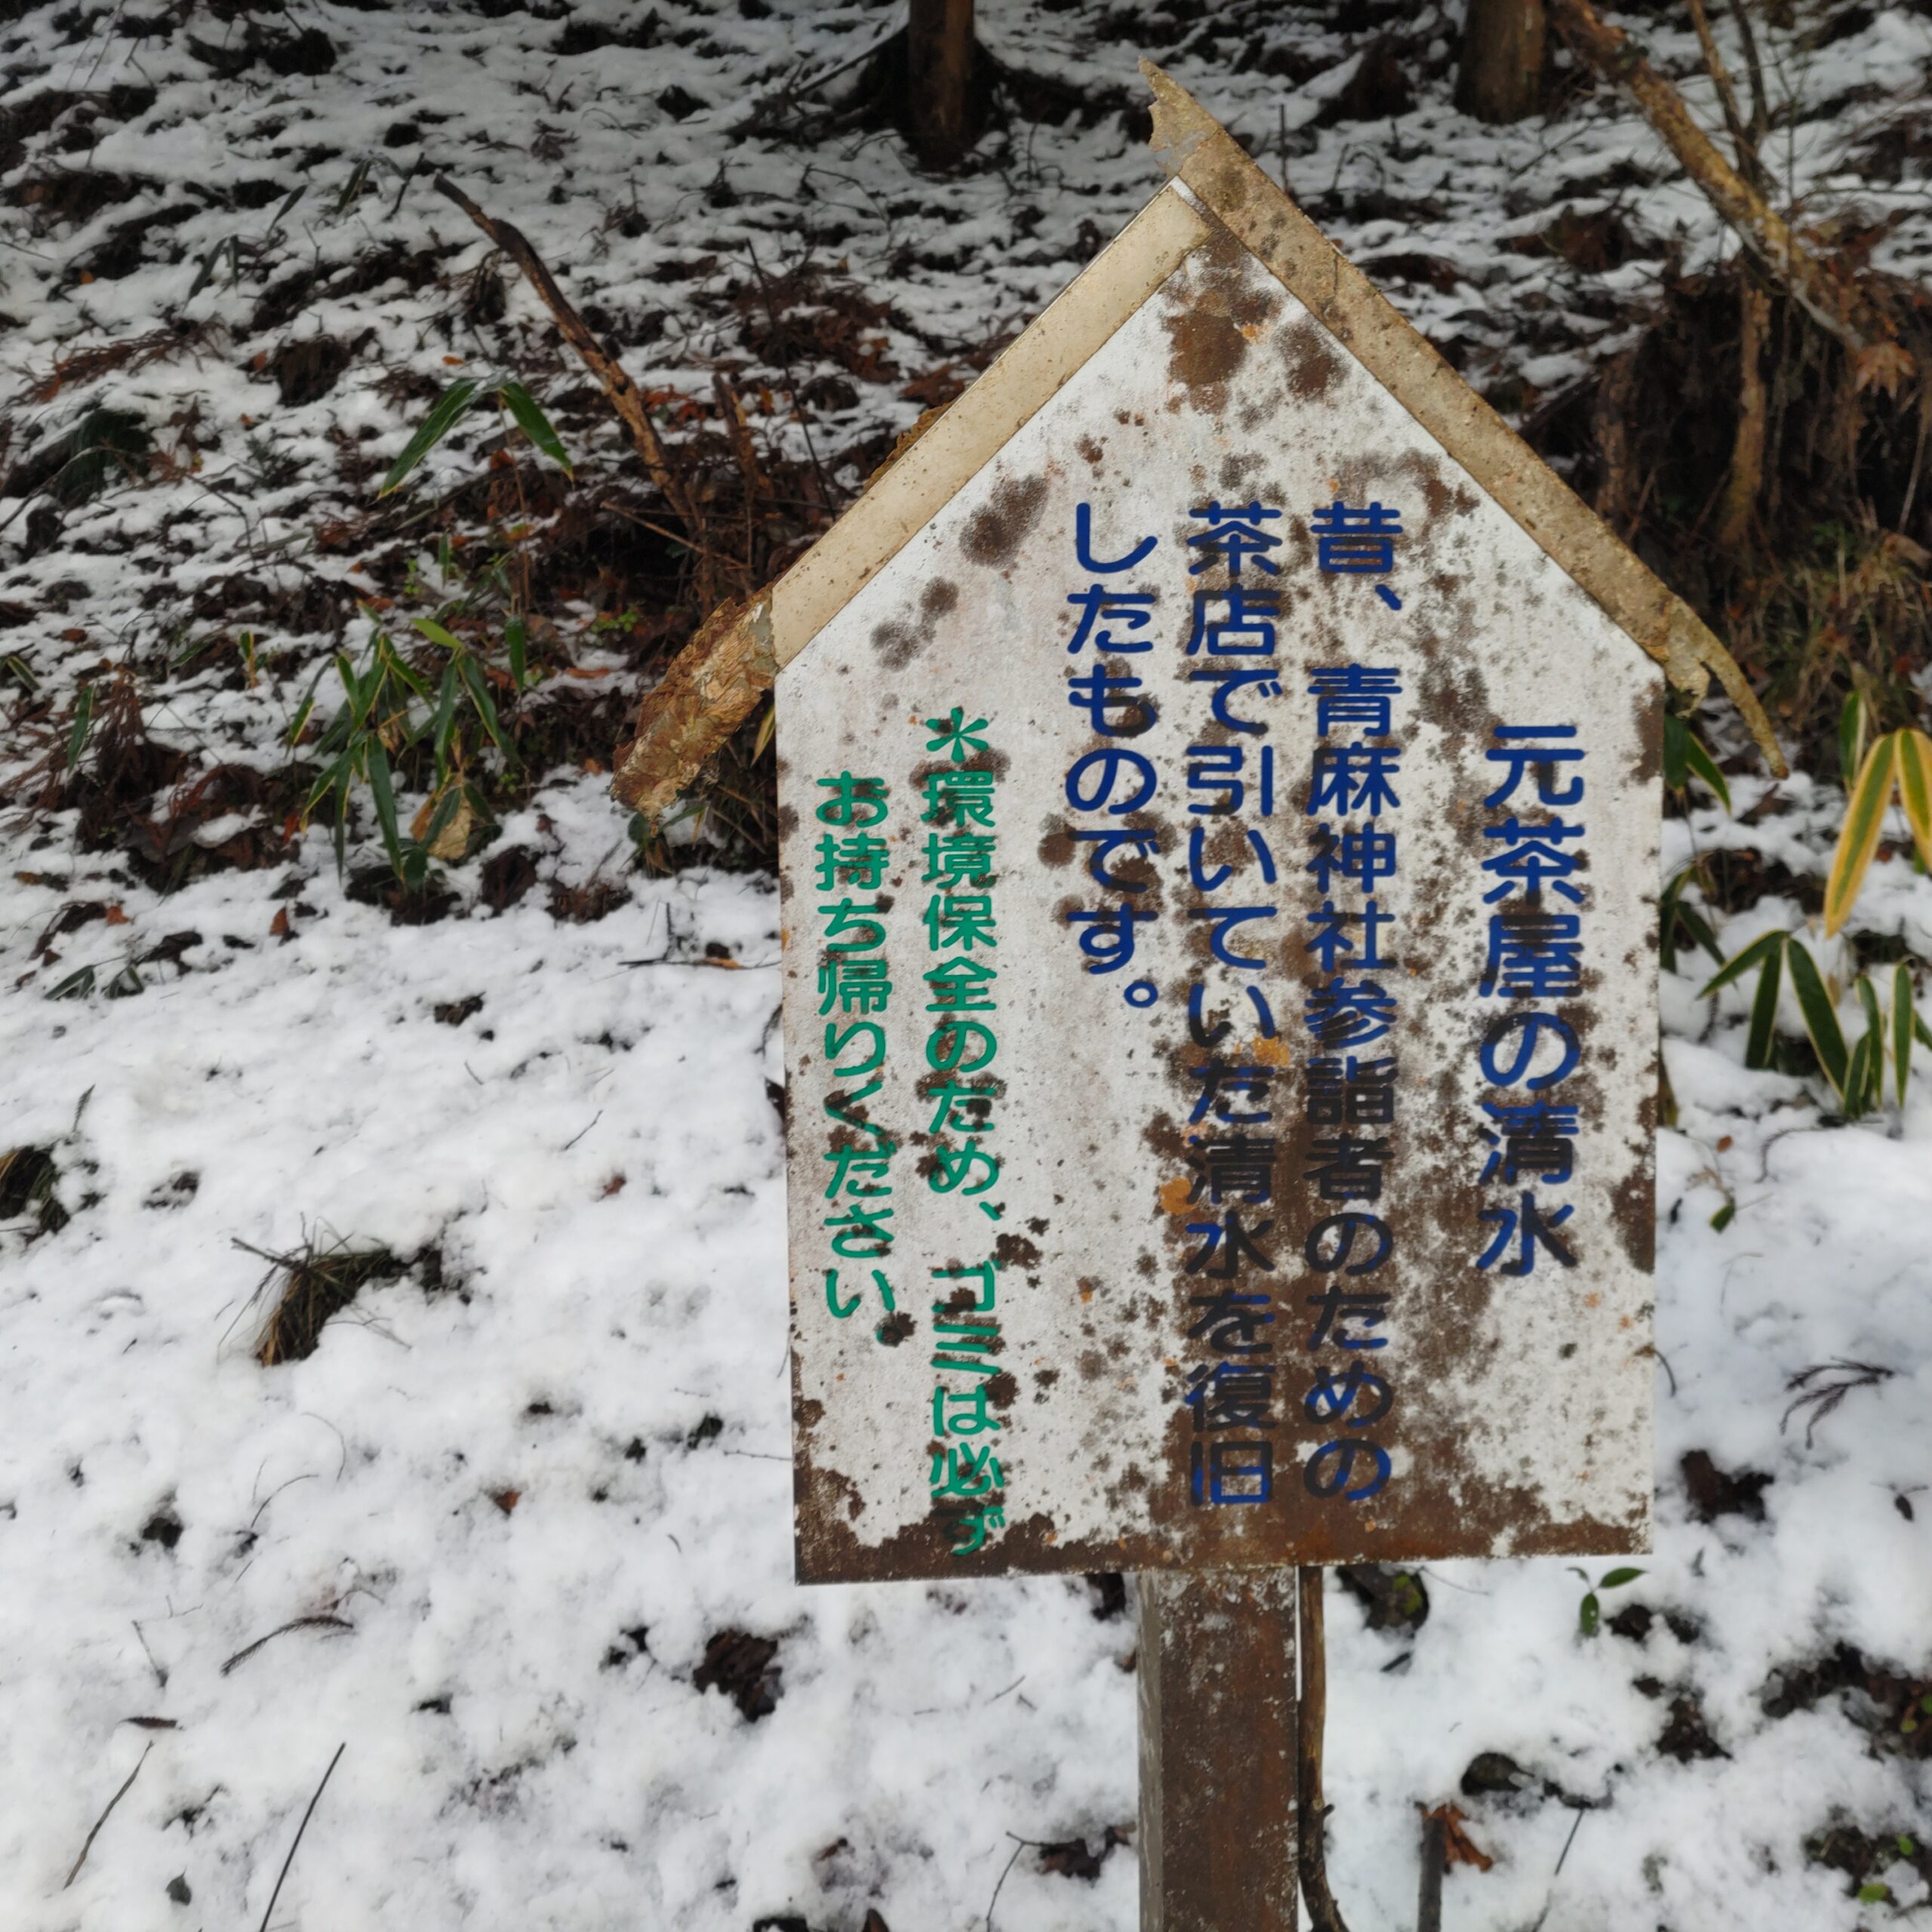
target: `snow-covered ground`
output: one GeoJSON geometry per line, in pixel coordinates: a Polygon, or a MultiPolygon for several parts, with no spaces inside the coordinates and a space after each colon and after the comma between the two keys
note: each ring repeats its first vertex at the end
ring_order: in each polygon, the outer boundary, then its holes
{"type": "MultiPolygon", "coordinates": [[[[256,1924],[323,1772],[344,1747],[274,1909],[281,1927],[774,1929],[1055,1932],[1134,1922],[1131,1846],[1083,1863],[1135,1815],[1132,1622],[1081,1581],[802,1591],[791,1583],[774,891],[755,875],[641,872],[601,773],[552,771],[487,852],[447,871],[456,915],[411,927],[347,894],[319,823],[267,866],[232,863],[280,835],[283,801],[242,794],[193,835],[217,854],[165,897],[66,808],[8,820],[0,899],[1,1147],[49,1149],[65,1225],[43,1233],[36,1202],[0,1238],[0,1928],[256,1924]],[[408,1272],[366,1287],[306,1360],[260,1366],[261,1254],[339,1240],[390,1250],[408,1272]],[[498,910],[481,869],[520,847],[539,884],[498,910]],[[614,910],[561,918],[601,882],[614,910]]],[[[429,183],[438,168],[532,236],[646,387],[708,397],[713,364],[733,367],[761,440],[802,453],[784,397],[822,378],[821,448],[914,419],[906,383],[1023,321],[1154,188],[1155,165],[1125,125],[1144,51],[1214,105],[1478,383],[1521,410],[1613,348],[1672,245],[1694,262],[1717,246],[1705,208],[1610,99],[1498,132],[1449,106],[1454,11],[1226,4],[1206,13],[980,0],[982,33],[1008,66],[1081,91],[1094,112],[989,136],[984,167],[944,182],[920,176],[891,134],[745,132],[752,109],[885,35],[892,6],[623,5],[91,8],[31,8],[0,30],[0,463],[28,461],[96,403],[141,417],[164,460],[52,521],[0,498],[1,656],[17,654],[63,739],[79,679],[125,665],[182,786],[219,764],[273,774],[295,709],[339,641],[367,641],[352,544],[381,472],[452,371],[521,370],[555,406],[591,494],[628,460],[526,288],[472,298],[486,245],[429,183]],[[731,279],[792,266],[806,246],[891,310],[875,371],[761,364],[728,300],[731,279]],[[1615,213],[1637,247],[1610,270],[1574,266],[1536,240],[1563,207],[1615,213]],[[1374,30],[1396,32],[1414,103],[1367,119],[1348,90],[1374,30]],[[285,349],[321,335],[349,349],[325,384],[277,383],[285,349]],[[63,357],[176,330],[98,377],[63,357]]],[[[1878,1927],[1927,1897],[1932,1626],[1932,1094],[1921,1066],[1903,1112],[1828,1125],[1815,1088],[1742,1067],[1746,991],[1700,1000],[1704,961],[1664,983],[1674,1127],[1659,1136],[1658,1549],[1582,1635],[1580,1579],[1558,1562],[1434,1567],[1420,1629],[1376,1630],[1337,1586],[1331,1614],[1332,1873],[1357,1928],[1413,1923],[1419,1804],[1457,1800],[1492,1869],[1457,1868],[1444,1918],[1453,1930],[1878,1927]]],[[[1762,23],[1774,84],[1799,102],[1776,158],[1815,212],[1894,217],[1880,259],[1915,274],[1932,257],[1924,173],[1853,165],[1924,95],[1932,27],[1922,9],[1800,7],[1789,32],[1762,23]]],[[[1823,876],[1841,806],[1836,786],[1800,777],[1764,795],[1738,761],[1734,819],[1706,808],[1668,829],[1666,865],[1726,845],[1791,875],[1721,931],[1726,950],[1796,913],[1790,881],[1823,876]]],[[[1932,952],[1932,881],[1887,857],[1855,923],[1932,952]]],[[[627,697],[639,678],[589,596],[553,615],[563,655],[627,697]]],[[[479,470],[495,423],[478,417],[411,484],[425,503],[479,470]]],[[[1687,17],[1632,22],[1672,72],[1694,65],[1687,17]]],[[[45,754],[20,716],[0,779],[45,754]]]]}

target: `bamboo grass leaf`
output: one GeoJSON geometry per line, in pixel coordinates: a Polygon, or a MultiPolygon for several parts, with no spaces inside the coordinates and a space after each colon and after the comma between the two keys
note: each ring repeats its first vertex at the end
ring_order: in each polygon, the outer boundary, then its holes
{"type": "Polygon", "coordinates": [[[1898,734],[1887,734],[1872,744],[1849,798],[1846,817],[1826,888],[1824,908],[1824,934],[1829,938],[1843,927],[1871,863],[1891,796],[1896,771],[1898,734]]]}
{"type": "Polygon", "coordinates": [[[1898,777],[1902,800],[1921,862],[1932,870],[1932,739],[1915,728],[1898,733],[1898,777]]]}
{"type": "Polygon", "coordinates": [[[1897,1105],[1902,1110],[1905,1104],[1914,1030],[1914,987],[1909,963],[1900,960],[1895,967],[1893,981],[1891,1023],[1894,1072],[1897,1105]]]}
{"type": "Polygon", "coordinates": [[[1860,974],[1855,989],[1866,1020],[1863,1039],[1870,1044],[1866,1061],[1862,1111],[1871,1111],[1883,1105],[1885,1032],[1875,987],[1869,975],[1860,974]]]}
{"type": "Polygon", "coordinates": [[[1847,1118],[1857,1119],[1866,1111],[1866,1096],[1869,1088],[1873,1037],[1869,1034],[1861,1036],[1850,1051],[1841,1097],[1842,1110],[1847,1118]]]}
{"type": "Polygon", "coordinates": [[[1663,781],[1666,790],[1673,792],[1682,791],[1687,780],[1687,748],[1690,734],[1687,722],[1674,713],[1666,712],[1663,728],[1663,781]]]}
{"type": "Polygon", "coordinates": [[[460,661],[460,672],[486,733],[498,749],[509,756],[509,749],[503,736],[496,709],[479,668],[474,658],[466,654],[460,661]]]}
{"type": "Polygon", "coordinates": [[[1838,730],[1838,743],[1842,781],[1848,793],[1864,758],[1868,715],[1863,697],[1855,690],[1847,698],[1841,709],[1838,730]]]}
{"type": "Polygon", "coordinates": [[[1763,962],[1768,955],[1783,951],[1788,934],[1775,931],[1764,934],[1741,950],[1700,989],[1700,997],[1708,997],[1763,962]]]}
{"type": "Polygon", "coordinates": [[[77,764],[85,746],[92,723],[94,697],[94,687],[91,684],[82,688],[75,701],[72,724],[66,744],[66,769],[71,771],[77,764]]]}
{"type": "Polygon", "coordinates": [[[412,620],[413,626],[430,641],[454,653],[461,653],[464,648],[462,641],[443,626],[429,618],[417,617],[412,620]]]}
{"type": "Polygon", "coordinates": [[[522,617],[513,617],[505,624],[505,641],[513,683],[519,694],[528,689],[531,681],[528,665],[526,624],[522,617]]]}
{"type": "Polygon", "coordinates": [[[1804,946],[1794,940],[1786,946],[1786,955],[1794,990],[1819,1063],[1842,1102],[1846,1097],[1849,1057],[1840,1023],[1815,961],[1804,946]]]}
{"type": "Polygon", "coordinates": [[[403,870],[403,852],[387,757],[379,738],[371,737],[369,746],[369,779],[385,845],[394,869],[400,878],[403,870]]]}
{"type": "Polygon", "coordinates": [[[500,385],[498,392],[518,426],[531,444],[574,478],[574,466],[560,438],[528,391],[521,385],[511,380],[500,385]]]}
{"type": "Polygon", "coordinates": [[[1764,1070],[1770,1066],[1783,975],[1783,946],[1780,945],[1766,955],[1752,1006],[1746,1052],[1745,1066],[1753,1070],[1764,1070]]]}
{"type": "Polygon", "coordinates": [[[1690,774],[1700,780],[1718,798],[1727,814],[1733,811],[1732,802],[1727,782],[1709,751],[1694,733],[1687,733],[1686,758],[1690,774]]]}
{"type": "Polygon", "coordinates": [[[380,498],[396,488],[440,441],[447,435],[473,405],[479,386],[473,378],[460,378],[445,392],[388,472],[377,494],[380,498]]]}

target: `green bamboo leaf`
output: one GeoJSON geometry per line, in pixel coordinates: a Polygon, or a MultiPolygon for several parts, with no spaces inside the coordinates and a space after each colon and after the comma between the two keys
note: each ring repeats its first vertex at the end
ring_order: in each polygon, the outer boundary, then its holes
{"type": "Polygon", "coordinates": [[[1745,1057],[1746,1068],[1763,1071],[1771,1066],[1775,1041],[1776,1021],[1780,995],[1784,949],[1782,945],[1766,956],[1752,1009],[1745,1057]]]}
{"type": "Polygon", "coordinates": [[[1690,728],[1683,718],[1672,712],[1666,712],[1663,727],[1663,780],[1666,789],[1672,793],[1683,790],[1687,779],[1687,747],[1690,736],[1690,728]]]}
{"type": "Polygon", "coordinates": [[[1666,971],[1677,971],[1676,934],[1678,903],[1689,875],[1688,867],[1670,879],[1660,897],[1659,909],[1659,961],[1666,971]]]}
{"type": "Polygon", "coordinates": [[[414,627],[432,642],[454,653],[462,653],[465,648],[460,640],[443,626],[430,619],[418,617],[412,620],[414,627]]]}
{"type": "Polygon", "coordinates": [[[1593,1637],[1598,1633],[1600,1621],[1600,1601],[1595,1591],[1585,1594],[1580,1606],[1580,1626],[1582,1634],[1586,1637],[1593,1637]]]}
{"type": "Polygon", "coordinates": [[[1932,869],[1932,737],[1913,728],[1897,734],[1900,791],[1921,862],[1932,869]]]}
{"type": "Polygon", "coordinates": [[[456,660],[452,660],[445,669],[441,682],[432,734],[432,747],[438,783],[447,775],[446,765],[448,746],[454,726],[458,679],[456,660]]]}
{"type": "Polygon", "coordinates": [[[437,801],[431,817],[418,844],[426,851],[431,849],[453,820],[463,801],[463,787],[450,785],[437,801]]]}
{"type": "Polygon", "coordinates": [[[1842,783],[1849,793],[1864,757],[1868,712],[1863,696],[1855,689],[1847,698],[1841,709],[1837,731],[1842,783]]]}
{"type": "Polygon", "coordinates": [[[1924,1017],[1914,1011],[1912,1020],[1912,1030],[1918,1044],[1932,1051],[1932,1027],[1929,1027],[1924,1017]]]}
{"type": "Polygon", "coordinates": [[[369,743],[368,775],[384,843],[393,867],[400,875],[402,863],[402,847],[387,756],[379,737],[372,737],[369,743]]]}
{"type": "Polygon", "coordinates": [[[1795,992],[1820,1066],[1841,1100],[1845,1100],[1849,1057],[1840,1025],[1819,970],[1806,947],[1794,940],[1786,946],[1786,956],[1795,992]]]}
{"type": "Polygon", "coordinates": [[[388,671],[414,694],[426,700],[429,694],[427,684],[395,648],[392,641],[386,636],[380,640],[380,652],[388,671]]]}
{"type": "Polygon", "coordinates": [[[1687,733],[1687,759],[1690,773],[1700,779],[1721,801],[1727,814],[1734,809],[1727,782],[1707,749],[1694,733],[1687,733]]]}
{"type": "Polygon", "coordinates": [[[1645,1573],[1641,1567],[1625,1566],[1614,1568],[1600,1579],[1597,1588],[1602,1589],[1619,1587],[1633,1581],[1645,1573]]]}
{"type": "Polygon", "coordinates": [[[533,445],[574,478],[574,467],[560,438],[528,391],[518,383],[508,380],[500,385],[498,392],[519,427],[533,445]]]}
{"type": "Polygon", "coordinates": [[[91,992],[94,984],[95,968],[88,964],[66,977],[45,995],[49,999],[83,998],[91,992]]]}
{"type": "Polygon", "coordinates": [[[377,493],[379,498],[395,490],[472,407],[478,393],[478,384],[473,378],[459,378],[443,395],[388,472],[377,493]]]}
{"type": "Polygon", "coordinates": [[[1735,1203],[1727,1201],[1710,1217],[1709,1224],[1713,1231],[1722,1233],[1735,1218],[1737,1210],[1735,1203]]]}
{"type": "Polygon", "coordinates": [[[1860,1037],[1850,1051],[1841,1097],[1842,1110],[1847,1118],[1857,1119],[1868,1110],[1868,1097],[1871,1081],[1875,1038],[1869,1033],[1860,1037]]]}
{"type": "Polygon", "coordinates": [[[526,626],[524,619],[519,616],[510,618],[505,626],[505,641],[512,680],[519,694],[528,688],[531,681],[528,666],[526,626]]]}
{"type": "Polygon", "coordinates": [[[71,771],[76,766],[85,748],[92,723],[94,697],[94,686],[89,685],[82,688],[74,705],[73,721],[66,744],[66,769],[71,771]]]}
{"type": "Polygon", "coordinates": [[[1680,904],[1678,913],[1678,921],[1715,964],[1722,964],[1722,956],[1713,930],[1700,911],[1687,904],[1680,904]]]}
{"type": "Polygon", "coordinates": [[[1909,964],[1902,960],[1895,966],[1892,991],[1892,1054],[1897,1104],[1902,1110],[1905,1104],[1914,1030],[1914,986],[1909,964]]]}
{"type": "Polygon", "coordinates": [[[1846,817],[1826,888],[1824,906],[1824,934],[1829,938],[1842,928],[1863,883],[1875,852],[1894,786],[1899,734],[1887,734],[1873,743],[1849,797],[1846,817]]]}
{"type": "Polygon", "coordinates": [[[501,731],[495,708],[480,669],[474,658],[466,655],[460,661],[460,672],[487,734],[500,750],[509,754],[501,731]]]}
{"type": "Polygon", "coordinates": [[[1782,951],[1788,936],[1782,932],[1774,931],[1764,934],[1743,949],[1701,989],[1700,997],[1708,997],[1762,962],[1769,953],[1782,951]]]}

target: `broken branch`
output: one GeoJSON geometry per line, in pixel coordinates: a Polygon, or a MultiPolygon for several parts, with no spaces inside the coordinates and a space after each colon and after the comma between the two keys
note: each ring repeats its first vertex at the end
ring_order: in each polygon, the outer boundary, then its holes
{"type": "Polygon", "coordinates": [[[151,1742],[143,1750],[140,1758],[107,1804],[88,1835],[82,1848],[62,1887],[63,1890],[71,1886],[85,1861],[92,1845],[110,1815],[134,1783],[152,1747],[151,1742]]]}
{"type": "Polygon", "coordinates": [[[614,789],[618,798],[655,827],[704,764],[727,740],[773,685],[778,671],[772,643],[770,598],[764,595],[755,601],[731,600],[715,610],[672,664],[642,708],[637,737],[620,748],[614,789]]]}
{"type": "Polygon", "coordinates": [[[616,410],[655,486],[694,535],[700,525],[695,505],[672,466],[650,418],[642,396],[617,357],[607,349],[559,288],[549,270],[525,236],[514,226],[488,215],[446,177],[438,176],[435,189],[462,209],[497,248],[514,260],[553,315],[560,331],[595,376],[616,410]]]}
{"type": "Polygon", "coordinates": [[[1857,353],[1866,350],[1889,333],[1861,294],[1800,242],[1787,223],[1729,162],[1690,115],[1678,90],[1653,68],[1638,43],[1599,17],[1588,0],[1550,0],[1551,17],[1567,45],[1586,65],[1626,93],[1722,218],[1820,325],[1857,353]]]}

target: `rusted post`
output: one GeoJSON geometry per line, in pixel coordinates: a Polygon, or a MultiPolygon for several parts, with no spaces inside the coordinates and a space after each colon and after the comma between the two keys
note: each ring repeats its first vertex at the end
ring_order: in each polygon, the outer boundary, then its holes
{"type": "Polygon", "coordinates": [[[912,143],[921,161],[931,168],[945,168],[956,165],[971,149],[973,142],[972,82],[974,48],[974,0],[909,0],[906,40],[909,125],[912,143]]]}
{"type": "Polygon", "coordinates": [[[1271,1571],[1145,1574],[1138,1577],[1141,1932],[1295,1932],[1298,1924],[1296,1781],[1296,1572],[1271,1571]]]}

